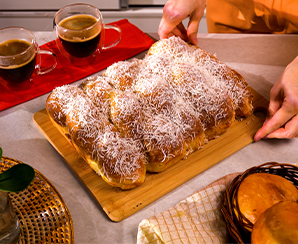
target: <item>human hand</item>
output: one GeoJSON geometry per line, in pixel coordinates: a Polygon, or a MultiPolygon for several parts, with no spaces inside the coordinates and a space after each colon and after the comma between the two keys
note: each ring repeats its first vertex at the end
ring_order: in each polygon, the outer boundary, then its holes
{"type": "Polygon", "coordinates": [[[206,0],[168,0],[163,9],[163,16],[160,22],[158,32],[160,39],[164,39],[174,35],[180,37],[186,41],[189,41],[194,44],[197,44],[197,34],[199,26],[200,21],[204,14],[204,10],[206,5],[206,0]],[[182,21],[188,17],[188,15],[190,19],[188,24],[187,31],[182,22],[182,21]]]}
{"type": "Polygon", "coordinates": [[[259,129],[254,138],[256,142],[257,141],[263,138],[293,138],[298,137],[298,55],[286,68],[277,81],[271,90],[270,95],[270,99],[267,117],[261,129],[259,129]]]}

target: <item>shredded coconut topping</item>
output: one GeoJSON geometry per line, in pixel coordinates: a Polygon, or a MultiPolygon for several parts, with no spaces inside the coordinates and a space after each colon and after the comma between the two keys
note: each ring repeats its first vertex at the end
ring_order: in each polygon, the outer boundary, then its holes
{"type": "Polygon", "coordinates": [[[99,76],[97,77],[93,77],[86,80],[86,82],[82,83],[80,87],[82,88],[85,93],[101,112],[107,115],[108,115],[110,109],[109,106],[109,94],[113,89],[113,88],[109,83],[109,78],[103,76],[99,76]]]}
{"type": "Polygon", "coordinates": [[[104,75],[110,78],[110,84],[117,89],[124,90],[131,90],[133,85],[135,81],[136,75],[138,72],[141,61],[142,60],[135,59],[131,61],[120,61],[108,67],[104,73],[104,75]]]}
{"type": "MultiPolygon", "coordinates": [[[[173,37],[156,42],[151,48],[143,60],[122,61],[115,63],[106,69],[103,75],[89,78],[79,86],[67,85],[54,89],[47,101],[46,107],[49,113],[58,124],[64,127],[68,127],[73,140],[82,151],[88,151],[89,156],[101,166],[99,173],[111,181],[119,178],[121,183],[127,180],[137,181],[140,176],[140,170],[146,162],[160,162],[165,164],[174,158],[188,153],[199,148],[204,137],[204,132],[222,127],[226,130],[233,120],[235,115],[235,110],[251,111],[252,96],[247,83],[240,74],[233,70],[213,56],[198,47],[189,45],[178,37],[173,37]],[[195,146],[191,144],[196,141],[195,146]],[[193,147],[190,151],[189,147],[193,147]]],[[[223,132],[218,129],[216,136],[223,132]]]]}
{"type": "Polygon", "coordinates": [[[63,109],[63,114],[66,114],[66,123],[69,129],[69,134],[71,135],[75,142],[81,142],[77,146],[83,151],[87,146],[90,154],[91,159],[97,161],[101,164],[104,176],[105,174],[108,179],[110,177],[108,173],[120,176],[120,182],[126,179],[137,179],[138,174],[138,170],[145,161],[144,156],[141,152],[136,142],[130,139],[122,137],[113,124],[110,123],[108,117],[98,109],[88,96],[84,94],[82,90],[77,87],[72,85],[68,85],[55,89],[52,93],[54,98],[53,102],[60,102],[63,109]],[[93,146],[89,146],[90,142],[93,146]]]}

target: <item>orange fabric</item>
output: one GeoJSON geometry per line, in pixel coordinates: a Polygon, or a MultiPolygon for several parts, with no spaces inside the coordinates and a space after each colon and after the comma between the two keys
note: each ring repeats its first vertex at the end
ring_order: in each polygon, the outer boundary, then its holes
{"type": "Polygon", "coordinates": [[[281,34],[298,33],[298,0],[207,0],[206,17],[207,19],[208,31],[214,33],[226,32],[233,33],[272,33],[281,34]]]}

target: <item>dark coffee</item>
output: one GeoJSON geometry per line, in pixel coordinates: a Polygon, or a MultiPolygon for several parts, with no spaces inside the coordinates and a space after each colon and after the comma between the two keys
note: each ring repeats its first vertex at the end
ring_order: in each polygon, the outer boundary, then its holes
{"type": "Polygon", "coordinates": [[[11,39],[13,40],[8,40],[1,43],[0,44],[0,56],[10,56],[20,54],[28,49],[31,45],[28,41],[16,39],[11,39]]]}
{"type": "Polygon", "coordinates": [[[70,30],[69,33],[65,32],[66,33],[58,33],[62,44],[65,50],[72,56],[80,58],[87,57],[93,54],[96,50],[99,44],[100,40],[101,33],[100,28],[92,28],[97,22],[96,18],[90,15],[81,14],[83,15],[78,15],[72,16],[62,20],[58,25],[64,28],[70,30]],[[72,36],[72,31],[78,32],[82,35],[75,36],[77,37],[72,36]],[[90,28],[87,31],[86,28],[90,28]],[[82,30],[81,33],[78,31],[82,30]]]}
{"type": "MultiPolygon", "coordinates": [[[[29,61],[27,60],[20,64],[14,64],[14,60],[13,56],[11,59],[11,64],[7,65],[7,67],[1,66],[0,67],[0,75],[4,80],[15,83],[20,83],[27,80],[31,76],[34,71],[36,62],[36,57],[35,53],[29,61]]],[[[0,56],[9,56],[16,55],[20,54],[28,49],[31,45],[29,42],[22,40],[9,40],[0,44],[0,56]]]]}

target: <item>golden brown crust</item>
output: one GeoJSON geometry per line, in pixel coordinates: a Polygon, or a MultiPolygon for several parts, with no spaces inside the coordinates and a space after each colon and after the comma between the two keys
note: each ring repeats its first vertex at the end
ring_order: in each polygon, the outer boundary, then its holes
{"type": "MultiPolygon", "coordinates": [[[[101,112],[89,98],[78,88],[74,86],[64,86],[54,90],[48,100],[48,110],[51,111],[53,104],[58,105],[65,116],[60,117],[65,119],[65,125],[74,147],[96,173],[100,174],[105,181],[110,185],[124,189],[130,189],[144,183],[146,172],[146,161],[144,155],[133,141],[123,138],[113,124],[110,123],[107,116],[101,112]],[[69,102],[65,103],[66,99],[69,102]],[[68,92],[70,90],[73,92],[68,92]]],[[[56,120],[52,119],[61,132],[65,128],[59,125],[58,116],[56,120]]]]}
{"type": "Polygon", "coordinates": [[[81,88],[86,95],[102,113],[108,115],[110,110],[109,103],[110,92],[114,90],[113,88],[109,83],[110,80],[106,77],[102,76],[97,76],[99,77],[92,77],[88,79],[80,84],[79,88],[81,88]]]}
{"type": "Polygon", "coordinates": [[[145,122],[144,135],[144,144],[146,147],[148,154],[147,172],[159,172],[163,171],[182,159],[186,157],[193,152],[202,147],[205,142],[205,134],[201,122],[194,111],[185,106],[184,102],[180,101],[175,104],[174,110],[177,115],[173,121],[169,123],[169,120],[162,116],[155,116],[151,115],[145,122]]]}
{"type": "Polygon", "coordinates": [[[169,167],[169,162],[173,162],[172,160],[177,157],[183,158],[186,154],[186,150],[187,146],[183,137],[180,127],[171,120],[164,115],[160,114],[156,115],[150,114],[146,114],[144,125],[144,129],[143,140],[148,153],[148,161],[147,170],[151,172],[159,172],[169,167]],[[158,165],[157,169],[152,165],[158,165]]]}
{"type": "Polygon", "coordinates": [[[294,244],[298,243],[298,232],[297,228],[298,224],[298,203],[289,201],[284,201],[286,202],[281,202],[274,205],[261,214],[254,226],[252,231],[251,240],[251,244],[294,244]]]}
{"type": "Polygon", "coordinates": [[[237,117],[245,117],[249,116],[252,112],[253,107],[252,104],[253,99],[253,95],[248,84],[243,77],[239,73],[222,62],[215,57],[211,54],[198,47],[194,46],[195,50],[194,52],[196,56],[197,62],[198,65],[203,67],[213,76],[217,78],[221,82],[225,85],[232,97],[234,104],[235,104],[236,114],[237,117]]]}
{"type": "Polygon", "coordinates": [[[186,102],[181,97],[177,97],[173,108],[174,112],[174,122],[180,126],[182,135],[184,140],[186,144],[186,156],[187,156],[198,149],[202,147],[206,140],[203,126],[199,114],[186,102]]]}
{"type": "Polygon", "coordinates": [[[111,120],[116,127],[123,136],[127,138],[131,138],[137,141],[142,141],[142,137],[144,124],[143,112],[140,104],[136,97],[133,93],[125,92],[119,90],[115,90],[110,93],[110,116],[111,120]]]}
{"type": "Polygon", "coordinates": [[[59,90],[63,90],[63,94],[59,92],[51,93],[48,97],[46,103],[46,109],[51,118],[62,127],[66,127],[67,106],[70,101],[74,100],[76,96],[82,96],[83,92],[75,86],[64,86],[60,88],[56,88],[59,90]]]}
{"type": "Polygon", "coordinates": [[[228,130],[235,118],[235,111],[232,100],[225,92],[218,93],[211,87],[207,85],[204,77],[199,69],[190,64],[180,63],[175,63],[172,67],[172,73],[173,75],[172,84],[176,91],[196,109],[199,115],[199,117],[205,129],[205,135],[208,140],[215,138],[228,130]]]}
{"type": "Polygon", "coordinates": [[[134,60],[129,62],[127,61],[120,61],[108,67],[104,73],[104,77],[105,76],[110,78],[110,83],[114,88],[122,90],[122,91],[129,90],[133,89],[133,86],[136,79],[136,75],[138,72],[139,67],[141,62],[141,60],[135,59],[134,60]]]}
{"type": "Polygon", "coordinates": [[[172,58],[178,58],[182,56],[183,56],[184,53],[188,51],[188,49],[189,45],[180,38],[176,37],[171,37],[173,38],[164,39],[160,41],[155,42],[149,49],[148,52],[149,55],[159,54],[163,54],[165,53],[169,54],[172,58]]]}
{"type": "Polygon", "coordinates": [[[291,182],[280,176],[271,174],[263,173],[254,173],[245,178],[241,183],[237,194],[237,198],[239,206],[240,212],[253,224],[257,221],[258,217],[267,209],[277,203],[281,201],[298,201],[298,191],[294,185],[291,182]]]}
{"type": "Polygon", "coordinates": [[[117,136],[113,133],[114,134],[107,143],[103,140],[97,144],[97,150],[98,160],[103,163],[99,173],[106,182],[112,186],[119,187],[124,190],[131,189],[136,187],[144,183],[146,175],[146,160],[144,154],[138,149],[136,144],[132,141],[121,140],[121,137],[117,136]],[[111,145],[112,143],[112,151],[111,149],[111,145]]]}
{"type": "Polygon", "coordinates": [[[209,85],[220,90],[224,88],[230,95],[236,108],[236,117],[248,117],[252,112],[252,105],[253,95],[248,84],[240,74],[226,65],[213,55],[209,53],[197,46],[185,43],[183,40],[177,37],[172,37],[154,43],[148,51],[148,55],[168,55],[176,61],[187,63],[197,67],[205,73],[204,76],[211,76],[213,85],[209,81],[209,85]]]}
{"type": "Polygon", "coordinates": [[[190,46],[177,36],[168,39],[159,41],[152,46],[143,60],[121,61],[114,64],[107,68],[103,75],[89,78],[78,86],[71,85],[57,88],[51,93],[46,103],[46,107],[51,119],[64,136],[71,140],[75,148],[95,172],[101,175],[104,180],[111,185],[125,189],[129,189],[141,184],[145,178],[146,170],[159,173],[196,150],[202,147],[205,142],[220,135],[229,129],[235,118],[235,114],[239,116],[248,116],[251,111],[251,102],[252,98],[247,90],[247,84],[241,75],[226,66],[211,55],[194,46],[190,46]]]}
{"type": "Polygon", "coordinates": [[[158,76],[149,76],[145,77],[140,77],[136,83],[135,92],[138,96],[138,98],[144,110],[148,110],[155,114],[168,114],[172,113],[173,109],[173,92],[168,84],[165,80],[158,76]]]}

